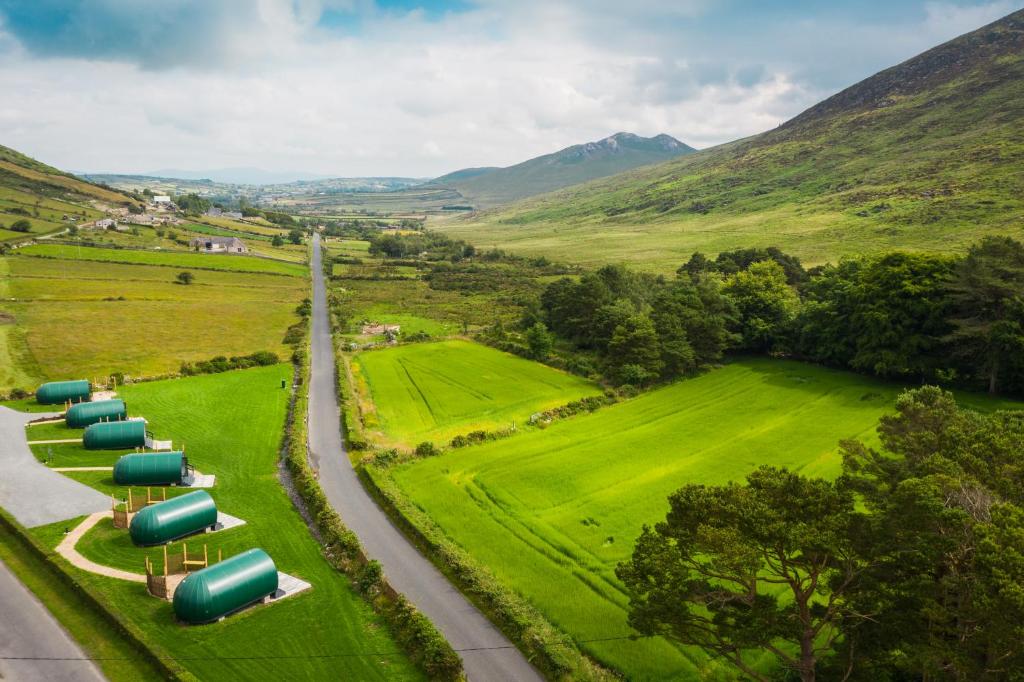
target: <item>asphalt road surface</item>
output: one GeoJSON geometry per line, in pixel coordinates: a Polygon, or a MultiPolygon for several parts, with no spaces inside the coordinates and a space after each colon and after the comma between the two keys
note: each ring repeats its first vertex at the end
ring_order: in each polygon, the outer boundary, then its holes
{"type": "Polygon", "coordinates": [[[100,682],[105,679],[94,663],[88,660],[83,652],[47,610],[23,584],[0,561],[0,679],[4,682],[100,682]]]}
{"type": "Polygon", "coordinates": [[[425,558],[390,521],[361,485],[349,461],[341,437],[339,410],[336,392],[334,355],[328,319],[319,234],[315,236],[311,269],[313,280],[313,320],[309,414],[309,443],[313,457],[319,468],[319,480],[329,500],[348,527],[358,535],[368,556],[379,561],[389,582],[433,622],[462,657],[468,678],[475,682],[505,682],[543,679],[518,649],[425,558]]]}

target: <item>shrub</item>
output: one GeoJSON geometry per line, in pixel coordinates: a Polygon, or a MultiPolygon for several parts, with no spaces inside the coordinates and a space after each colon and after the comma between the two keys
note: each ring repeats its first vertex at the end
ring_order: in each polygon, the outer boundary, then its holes
{"type": "Polygon", "coordinates": [[[437,456],[441,453],[440,449],[435,446],[432,442],[425,441],[418,444],[415,449],[416,456],[421,458],[437,456]]]}
{"type": "Polygon", "coordinates": [[[237,369],[243,369],[258,366],[265,366],[277,364],[280,360],[276,353],[268,351],[260,351],[246,356],[232,356],[230,359],[224,356],[217,356],[208,360],[193,363],[183,362],[180,368],[180,373],[185,376],[217,373],[237,369]]]}
{"type": "Polygon", "coordinates": [[[403,337],[405,341],[412,342],[423,342],[430,341],[432,337],[425,331],[421,330],[403,337]]]}
{"type": "Polygon", "coordinates": [[[29,233],[31,230],[31,224],[29,220],[23,218],[14,222],[9,228],[12,231],[24,233],[29,233]]]}

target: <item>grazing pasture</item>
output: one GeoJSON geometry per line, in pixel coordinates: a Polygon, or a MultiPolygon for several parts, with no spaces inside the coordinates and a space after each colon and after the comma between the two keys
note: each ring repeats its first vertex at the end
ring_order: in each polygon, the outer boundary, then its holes
{"type": "Polygon", "coordinates": [[[574,376],[482,345],[459,340],[445,342],[413,344],[359,353],[353,359],[352,370],[362,394],[364,428],[387,442],[412,445],[425,440],[444,442],[456,435],[476,430],[508,429],[513,423],[521,426],[534,413],[601,392],[596,385],[574,376]]]}
{"type": "MultiPolygon", "coordinates": [[[[146,595],[144,586],[90,574],[68,567],[76,579],[145,633],[148,642],[179,661],[200,679],[420,679],[372,611],[352,589],[345,578],[330,566],[278,480],[278,459],[290,394],[280,383],[293,375],[290,365],[275,366],[125,386],[119,390],[134,414],[145,416],[153,432],[187,445],[188,458],[200,471],[217,475],[217,485],[209,491],[221,510],[245,520],[245,526],[184,540],[194,552],[205,542],[213,556],[222,548],[225,557],[251,547],[263,547],[281,570],[310,582],[313,590],[269,606],[258,606],[214,624],[188,628],[175,623],[171,604],[146,595]]],[[[144,556],[162,561],[162,549],[132,547],[125,531],[115,531],[107,521],[92,529],[79,544],[80,551],[98,562],[142,573],[144,556]]],[[[114,485],[106,472],[83,472],[75,477],[106,492],[114,485]]],[[[67,522],[31,530],[41,541],[56,545],[67,522]]],[[[89,453],[112,464],[121,452],[89,453]]]]}
{"type": "MultiPolygon", "coordinates": [[[[0,259],[0,357],[0,385],[0,389],[17,386],[28,388],[40,380],[73,376],[104,377],[113,372],[144,376],[176,371],[182,362],[208,359],[217,355],[242,355],[266,349],[287,358],[290,349],[282,343],[286,328],[297,321],[294,309],[308,293],[308,281],[302,278],[228,271],[195,270],[195,283],[185,286],[174,282],[178,269],[157,266],[14,256],[0,259]]],[[[234,260],[234,256],[183,256],[211,260],[234,260]]]]}
{"type": "MultiPolygon", "coordinates": [[[[642,525],[663,520],[669,494],[686,483],[719,484],[739,479],[761,464],[785,466],[808,475],[833,476],[839,472],[838,440],[856,437],[870,440],[879,417],[891,409],[900,387],[859,376],[790,361],[752,359],[735,362],[694,379],[680,382],[596,412],[555,422],[548,428],[406,464],[390,470],[371,470],[375,476],[388,476],[457,543],[525,597],[597,659],[635,679],[691,679],[708,672],[709,661],[702,653],[657,639],[593,641],[630,635],[626,621],[628,598],[614,574],[615,565],[629,556],[642,525]]],[[[991,401],[981,396],[966,396],[966,402],[982,409],[1020,404],[991,401]]]]}
{"type": "Polygon", "coordinates": [[[183,251],[160,251],[99,248],[73,245],[35,244],[19,250],[22,255],[44,257],[66,260],[79,260],[185,268],[248,272],[306,277],[309,269],[304,265],[242,255],[202,254],[183,251]]]}

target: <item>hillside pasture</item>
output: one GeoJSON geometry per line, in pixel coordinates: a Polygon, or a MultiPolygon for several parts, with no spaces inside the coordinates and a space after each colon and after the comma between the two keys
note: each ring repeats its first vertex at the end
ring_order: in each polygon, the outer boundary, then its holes
{"type": "Polygon", "coordinates": [[[478,430],[506,429],[514,424],[521,425],[534,413],[558,406],[583,397],[601,393],[597,386],[575,376],[482,345],[459,340],[416,344],[359,353],[353,358],[352,371],[362,389],[365,407],[363,414],[365,430],[378,434],[383,441],[414,445],[422,440],[446,441],[456,435],[478,430]]]}
{"type": "Polygon", "coordinates": [[[9,241],[17,239],[24,239],[29,237],[50,234],[63,230],[65,226],[59,223],[33,216],[27,216],[0,210],[0,232],[0,239],[9,241]],[[20,232],[9,229],[20,220],[26,220],[30,226],[29,232],[20,232]]]}
{"type": "MultiPolygon", "coordinates": [[[[329,285],[350,312],[351,325],[347,332],[358,333],[361,320],[378,320],[389,323],[401,316],[409,316],[441,325],[447,334],[462,332],[465,327],[471,330],[491,323],[500,318],[510,325],[519,316],[519,310],[500,294],[486,293],[464,294],[454,291],[431,289],[424,280],[408,278],[372,280],[348,278],[342,275],[331,279],[329,285]]],[[[423,329],[434,336],[436,328],[432,325],[425,325],[423,329]]],[[[403,326],[402,332],[407,334],[417,330],[412,327],[403,326]]]]}
{"type": "Polygon", "coordinates": [[[0,259],[0,323],[0,351],[8,362],[0,362],[0,387],[34,387],[35,382],[72,376],[105,377],[115,371],[141,377],[177,371],[183,361],[205,360],[218,355],[243,355],[266,349],[286,358],[291,350],[282,343],[287,328],[298,320],[293,310],[308,293],[308,281],[295,277],[225,271],[196,270],[194,283],[186,286],[175,283],[176,269],[146,265],[14,256],[0,259]]]}
{"type": "Polygon", "coordinates": [[[86,197],[116,204],[122,204],[131,201],[128,196],[78,179],[69,175],[46,172],[14,163],[0,158],[0,171],[18,176],[28,183],[45,185],[59,191],[69,192],[86,197]]]}
{"type": "MultiPolygon", "coordinates": [[[[365,680],[420,679],[368,605],[353,590],[345,577],[330,566],[278,480],[278,457],[290,394],[280,383],[293,377],[290,365],[274,366],[121,387],[119,391],[135,414],[145,416],[152,431],[187,445],[187,455],[198,470],[218,476],[216,486],[209,490],[220,510],[246,520],[245,526],[186,539],[193,557],[205,545],[214,558],[221,549],[225,558],[252,547],[266,549],[280,570],[312,583],[312,590],[269,606],[255,606],[215,624],[185,628],[175,622],[171,604],[148,596],[143,585],[107,578],[66,567],[79,583],[136,626],[161,653],[176,658],[199,679],[354,679],[365,680]]],[[[146,555],[162,566],[162,549],[133,547],[127,533],[104,521],[79,542],[79,551],[101,563],[141,573],[146,555]]],[[[60,540],[64,522],[31,530],[39,540],[55,546],[60,540]]],[[[83,472],[75,476],[107,493],[112,489],[107,472],[83,472]]],[[[111,466],[121,452],[89,453],[79,459],[104,457],[111,466]]],[[[70,460],[77,446],[63,446],[70,460]]]]}
{"type": "Polygon", "coordinates": [[[305,265],[243,255],[203,254],[183,251],[115,249],[59,244],[35,244],[19,250],[21,255],[69,260],[84,260],[111,263],[137,264],[188,269],[220,270],[238,272],[250,272],[305,277],[309,274],[305,265]]]}
{"type": "MultiPolygon", "coordinates": [[[[694,379],[680,382],[596,412],[556,422],[544,430],[528,430],[515,437],[455,451],[388,470],[370,469],[374,476],[391,476],[407,497],[430,516],[448,536],[525,597],[597,659],[634,679],[697,679],[709,673],[709,660],[699,651],[677,647],[661,639],[593,641],[628,636],[628,596],[614,574],[615,566],[629,556],[642,526],[664,520],[668,494],[688,483],[720,484],[740,479],[761,464],[788,467],[808,475],[832,477],[839,472],[838,441],[845,438],[873,439],[878,418],[890,410],[900,387],[851,374],[789,361],[754,359],[735,362],[694,379]]],[[[968,403],[983,409],[1015,405],[971,396],[968,403]]]]}

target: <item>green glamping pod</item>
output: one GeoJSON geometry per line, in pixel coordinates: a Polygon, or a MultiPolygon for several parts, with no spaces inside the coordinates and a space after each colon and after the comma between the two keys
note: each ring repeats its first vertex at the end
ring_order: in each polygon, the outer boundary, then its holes
{"type": "Polygon", "coordinates": [[[119,458],[114,467],[113,474],[114,481],[119,485],[178,485],[189,482],[192,473],[187,459],[181,451],[175,452],[145,453],[128,454],[119,458]]]}
{"type": "Polygon", "coordinates": [[[252,549],[188,575],[175,590],[173,598],[174,611],[179,620],[192,624],[212,622],[276,592],[278,588],[278,576],[276,567],[270,556],[261,549],[252,549]]]}
{"type": "Polygon", "coordinates": [[[216,526],[218,514],[213,498],[205,491],[199,490],[145,507],[133,516],[129,529],[130,536],[134,544],[142,546],[158,545],[216,526]]]}
{"type": "Polygon", "coordinates": [[[79,402],[89,399],[91,391],[90,383],[86,380],[75,380],[44,383],[36,390],[36,399],[39,404],[62,404],[68,401],[79,402]]]}
{"type": "Polygon", "coordinates": [[[78,403],[71,406],[67,411],[65,417],[66,425],[71,428],[83,428],[99,422],[107,422],[122,421],[127,418],[126,404],[121,399],[113,399],[99,401],[78,403]]]}
{"type": "Polygon", "coordinates": [[[89,450],[106,449],[119,449],[144,446],[146,437],[145,422],[141,420],[130,420],[115,422],[103,422],[92,424],[86,428],[83,438],[84,447],[89,450]]]}

